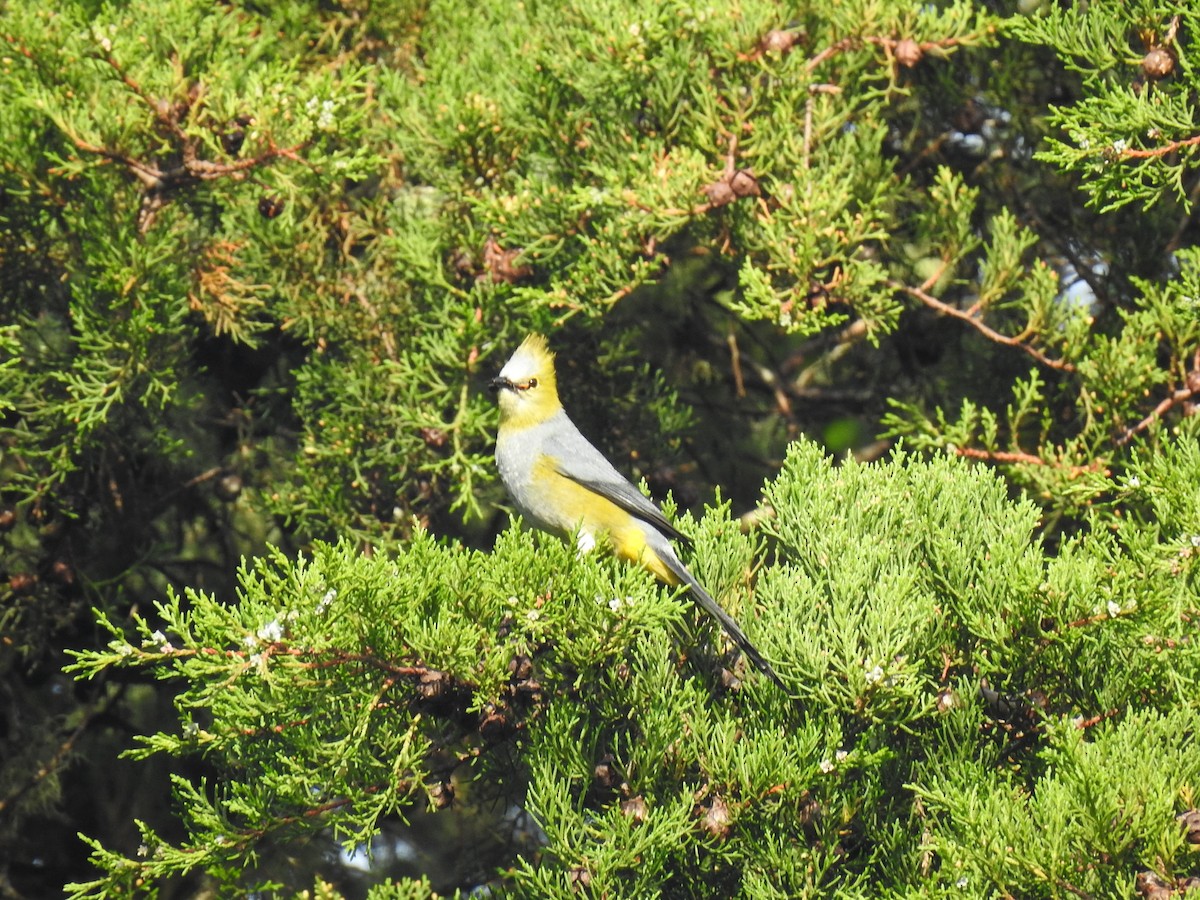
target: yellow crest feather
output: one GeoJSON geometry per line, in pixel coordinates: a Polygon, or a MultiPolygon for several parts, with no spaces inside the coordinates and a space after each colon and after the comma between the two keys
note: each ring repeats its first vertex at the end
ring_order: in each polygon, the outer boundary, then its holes
{"type": "Polygon", "coordinates": [[[538,361],[541,366],[547,365],[553,369],[555,355],[550,349],[547,339],[539,333],[531,333],[524,339],[517,352],[525,352],[533,359],[538,361]]]}
{"type": "Polygon", "coordinates": [[[514,380],[522,380],[535,377],[540,381],[553,383],[555,379],[554,353],[550,349],[546,339],[542,334],[533,333],[526,337],[503,368],[502,373],[514,380]]]}

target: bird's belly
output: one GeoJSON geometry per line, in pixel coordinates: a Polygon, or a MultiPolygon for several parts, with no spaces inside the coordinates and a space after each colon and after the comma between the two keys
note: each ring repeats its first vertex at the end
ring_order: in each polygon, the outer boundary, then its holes
{"type": "Polygon", "coordinates": [[[667,583],[678,582],[649,545],[646,530],[651,527],[607,498],[561,474],[550,457],[527,451],[518,443],[500,442],[497,447],[497,465],[502,479],[517,509],[530,524],[566,539],[574,537],[580,550],[585,553],[600,543],[609,545],[616,556],[642,564],[667,583]]]}

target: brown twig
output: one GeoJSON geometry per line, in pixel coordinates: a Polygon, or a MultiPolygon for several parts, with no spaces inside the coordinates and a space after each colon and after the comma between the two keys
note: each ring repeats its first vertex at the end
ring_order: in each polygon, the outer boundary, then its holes
{"type": "Polygon", "coordinates": [[[1107,719],[1112,718],[1118,715],[1118,710],[1111,710],[1080,720],[1075,723],[1077,729],[1081,730],[1092,727],[1107,719]]]}
{"type": "MultiPolygon", "coordinates": [[[[893,54],[897,46],[912,39],[879,36],[866,36],[862,37],[847,37],[827,47],[808,60],[806,67],[807,71],[811,72],[828,59],[861,44],[873,44],[882,48],[889,54],[893,54]]],[[[938,41],[913,42],[922,54],[930,50],[941,50],[964,44],[975,35],[966,35],[961,37],[953,37],[938,41]]]]}
{"type": "Polygon", "coordinates": [[[1134,426],[1125,430],[1124,434],[1118,439],[1118,443],[1122,445],[1127,444],[1134,436],[1147,428],[1157,419],[1174,407],[1196,396],[1199,390],[1193,388],[1185,387],[1175,391],[1169,396],[1163,399],[1150,413],[1134,426]]]}
{"type": "Polygon", "coordinates": [[[992,451],[979,448],[963,447],[955,447],[954,452],[959,456],[993,462],[1008,463],[1017,463],[1042,466],[1048,464],[1042,458],[1026,453],[1018,451],[992,451]]]}
{"type": "Polygon", "coordinates": [[[955,446],[952,451],[957,455],[968,458],[991,462],[1010,464],[1021,464],[1052,467],[1062,469],[1072,478],[1088,472],[1102,471],[1105,467],[1101,462],[1095,462],[1080,466],[1059,466],[1042,458],[1020,451],[993,451],[979,448],[955,446]]]}
{"type": "Polygon", "coordinates": [[[1051,879],[1056,885],[1064,889],[1078,897],[1082,900],[1094,900],[1094,895],[1091,894],[1060,878],[1055,877],[1051,879]]]}
{"type": "Polygon", "coordinates": [[[855,42],[854,38],[847,37],[827,47],[808,60],[805,67],[807,71],[811,72],[817,68],[821,63],[834,56],[851,48],[855,42]]]}
{"type": "Polygon", "coordinates": [[[1178,405],[1189,401],[1200,394],[1200,347],[1193,356],[1193,366],[1186,379],[1184,387],[1177,389],[1157,404],[1151,412],[1133,427],[1126,429],[1124,433],[1118,440],[1118,444],[1125,445],[1137,434],[1145,430],[1156,420],[1178,405]]]}
{"type": "Polygon", "coordinates": [[[227,162],[217,162],[200,158],[200,140],[188,135],[180,122],[202,95],[202,85],[195,85],[187,99],[176,103],[154,97],[122,69],[121,65],[106,49],[97,56],[110,67],[122,84],[150,110],[159,129],[174,141],[177,152],[172,165],[144,160],[110,147],[94,145],[67,131],[67,135],[78,151],[121,164],[144,185],[138,228],[141,233],[148,231],[159,209],[165,206],[172,192],[196,183],[227,177],[242,179],[249,172],[281,158],[307,164],[298,154],[309,142],[305,141],[290,147],[279,147],[269,140],[266,150],[255,157],[227,162]]]}
{"type": "Polygon", "coordinates": [[[1036,348],[1015,338],[1003,334],[986,325],[979,318],[942,301],[934,297],[922,288],[909,286],[895,281],[888,281],[889,286],[915,298],[927,306],[943,314],[953,317],[970,325],[991,341],[1020,349],[1045,366],[1067,372],[1074,372],[1075,368],[1070,362],[1050,358],[1036,348]]]}
{"type": "Polygon", "coordinates": [[[735,395],[739,398],[743,398],[746,396],[745,387],[741,364],[740,351],[735,334],[731,331],[727,338],[727,344],[729,348],[731,356],[731,366],[735,384],[735,395]]]}
{"type": "Polygon", "coordinates": [[[1161,157],[1185,147],[1200,145],[1200,134],[1183,140],[1173,141],[1158,147],[1147,149],[1125,149],[1113,152],[1114,147],[1108,151],[1113,159],[1141,159],[1161,157]]]}
{"type": "MultiPolygon", "coordinates": [[[[341,797],[301,811],[297,814],[277,816],[266,824],[256,827],[244,827],[235,831],[236,839],[231,841],[227,837],[226,847],[241,847],[259,840],[274,831],[297,823],[316,818],[330,812],[352,805],[354,800],[348,797],[341,797]]],[[[362,791],[368,795],[374,795],[385,789],[388,785],[382,784],[366,785],[362,791]]],[[[211,847],[180,847],[180,851],[186,853],[207,852],[211,847]]],[[[398,790],[408,792],[412,786],[408,781],[401,781],[395,786],[398,790]]]]}

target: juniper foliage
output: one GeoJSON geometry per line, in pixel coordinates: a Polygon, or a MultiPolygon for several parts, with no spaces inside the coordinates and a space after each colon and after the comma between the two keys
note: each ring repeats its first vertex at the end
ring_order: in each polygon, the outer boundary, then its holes
{"type": "MultiPolygon", "coordinates": [[[[925,462],[903,451],[878,464],[834,466],[816,445],[795,444],[778,478],[768,484],[770,553],[736,527],[725,504],[680,525],[696,539],[694,567],[739,615],[789,687],[790,698],[752,671],[722,688],[720,634],[639,570],[512,527],[489,554],[440,543],[421,531],[395,557],[365,557],[349,544],[316,546],[311,556],[274,555],[243,567],[236,604],[196,593],[168,598],[130,634],[110,621],[108,648],[80,653],[72,670],[86,677],[132,668],[180,683],[177,726],[142,738],[130,755],[201,755],[216,775],[210,782],[175,781],[188,837],[176,845],[144,827],[142,858],[127,858],[93,841],[101,879],[71,887],[72,897],[107,896],[200,867],[228,894],[282,886],[254,880],[262,841],[330,830],[349,850],[371,839],[384,815],[410,816],[443,795],[461,774],[519,798],[541,827],[541,841],[510,866],[496,886],[511,896],[575,896],[581,884],[609,896],[810,896],[866,892],[1036,896],[1129,894],[1142,870],[1172,879],[1196,873],[1196,863],[1177,817],[1193,804],[1200,772],[1191,749],[1196,727],[1198,537],[1135,518],[1118,532],[1076,540],[1051,554],[1037,537],[1038,511],[987,470],[944,455],[925,462]]],[[[1193,431],[1141,470],[1150,494],[1199,515],[1200,454],[1193,431]]]]}
{"type": "Polygon", "coordinates": [[[727,895],[999,892],[1040,897],[1184,888],[1195,867],[1185,848],[1195,775],[1176,760],[1194,731],[1195,400],[1200,390],[1200,259],[1195,252],[1194,5],[852,1],[784,11],[773,3],[525,2],[228,2],[0,2],[0,684],[7,700],[0,739],[0,878],[44,894],[46,871],[71,871],[79,894],[201,884],[337,895],[347,866],[297,874],[286,837],[356,846],[406,817],[433,834],[456,805],[515,832],[465,876],[401,878],[376,893],[412,897],[508,873],[493,890],[727,895]],[[695,521],[698,575],[743,618],[803,702],[800,710],[751,676],[739,690],[712,673],[727,657],[709,628],[638,574],[508,530],[489,451],[496,416],[483,385],[523,334],[550,331],[572,414],[623,469],[695,510],[721,486],[755,537],[742,536],[724,507],[695,521]],[[899,439],[905,452],[880,466],[830,468],[801,434],[870,459],[899,439]],[[106,766],[131,732],[145,735],[135,771],[106,766]],[[89,834],[94,868],[46,831],[89,834]],[[164,815],[153,787],[171,769],[180,816],[164,815]],[[87,681],[62,678],[68,646],[87,681]]]}

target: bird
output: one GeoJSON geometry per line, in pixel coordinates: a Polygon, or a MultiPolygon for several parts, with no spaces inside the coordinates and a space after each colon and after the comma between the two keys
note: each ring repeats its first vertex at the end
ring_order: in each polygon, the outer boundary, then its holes
{"type": "Polygon", "coordinates": [[[638,563],[667,585],[685,586],[695,603],[718,621],[735,646],[762,672],[787,693],[787,687],[731,615],[717,603],[680,560],[670,540],[690,545],[690,540],[669,522],[662,511],[627,479],[585,438],[568,416],[558,395],[554,356],[544,335],[531,334],[523,341],[488,386],[497,394],[500,416],[495,455],[499,475],[520,515],[532,525],[569,541],[573,535],[580,552],[588,552],[605,540],[618,557],[638,563]]]}

